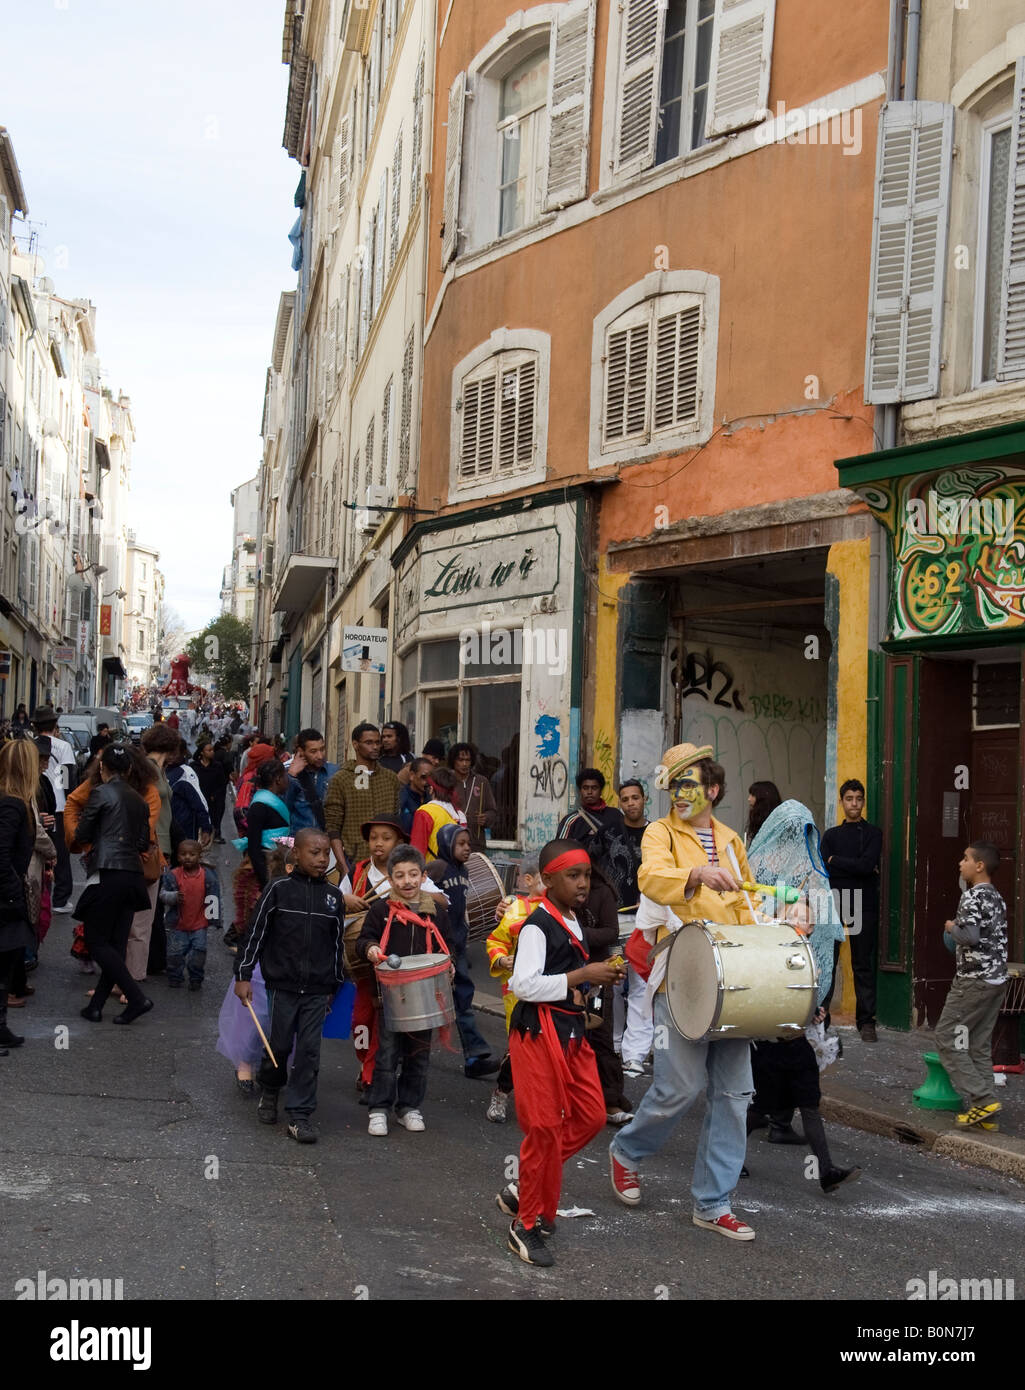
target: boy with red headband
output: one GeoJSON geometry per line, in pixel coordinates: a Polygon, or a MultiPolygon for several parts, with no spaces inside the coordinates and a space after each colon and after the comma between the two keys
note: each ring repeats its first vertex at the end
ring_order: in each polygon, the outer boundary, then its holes
{"type": "Polygon", "coordinates": [[[518,1119],[525,1136],[521,1146],[518,1182],[509,1184],[496,1199],[501,1210],[514,1218],[509,1229],[508,1248],[526,1263],[548,1267],[555,1262],[543,1239],[554,1232],[564,1162],[584,1147],[603,1129],[607,1117],[594,1054],[585,1037],[585,1012],[580,985],[615,984],[624,972],[610,963],[590,963],[578,914],[589,893],[591,867],[588,853],[571,840],[555,840],[543,847],[538,861],[546,894],[524,923],[517,938],[511,987],[518,1001],[512,1013],[509,1042],[518,1119]]]}

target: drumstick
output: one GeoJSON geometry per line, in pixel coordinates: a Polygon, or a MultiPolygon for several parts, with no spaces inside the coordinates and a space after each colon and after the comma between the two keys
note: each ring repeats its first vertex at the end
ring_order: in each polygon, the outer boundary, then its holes
{"type": "Polygon", "coordinates": [[[251,1000],[245,1000],[244,1002],[251,1015],[253,1021],[272,1064],[276,1069],[278,1065],[262,1027],[252,1005],[251,1000]]]}

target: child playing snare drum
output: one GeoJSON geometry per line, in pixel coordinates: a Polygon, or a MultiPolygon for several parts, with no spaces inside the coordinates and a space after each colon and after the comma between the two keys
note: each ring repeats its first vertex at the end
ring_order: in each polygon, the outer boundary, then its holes
{"type": "MultiPolygon", "coordinates": [[[[391,955],[404,956],[428,954],[439,933],[449,952],[447,910],[423,892],[424,860],[420,851],[408,845],[399,845],[388,855],[387,867],[391,888],[387,901],[375,901],[368,911],[355,947],[357,956],[375,966],[391,955]]],[[[387,1027],[382,1016],[378,1027],[377,1052],[368,1101],[370,1111],[368,1133],[373,1136],[388,1135],[388,1114],[394,1108],[397,1121],[410,1132],[422,1132],[426,1128],[421,1108],[426,1092],[432,1030],[396,1032],[387,1027]]]]}

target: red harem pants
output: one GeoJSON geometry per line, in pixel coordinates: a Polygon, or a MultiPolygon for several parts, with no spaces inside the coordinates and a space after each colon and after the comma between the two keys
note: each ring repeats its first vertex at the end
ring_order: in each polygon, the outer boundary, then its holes
{"type": "Polygon", "coordinates": [[[357,979],[351,1026],[352,1034],[357,1059],[361,1065],[361,1078],[364,1085],[369,1086],[372,1081],[378,1045],[378,1035],[380,1010],[377,1006],[377,991],[375,979],[357,979]],[[362,1034],[358,1029],[366,1029],[362,1034]],[[361,1045],[365,1040],[366,1046],[361,1045]]]}
{"type": "Polygon", "coordinates": [[[557,1212],[564,1163],[600,1133],[606,1122],[606,1109],[593,1051],[586,1041],[572,1042],[564,1052],[556,1037],[522,1035],[514,1028],[508,1036],[518,1122],[525,1135],[520,1150],[518,1186],[520,1223],[531,1228],[539,1215],[554,1221],[557,1212]]]}

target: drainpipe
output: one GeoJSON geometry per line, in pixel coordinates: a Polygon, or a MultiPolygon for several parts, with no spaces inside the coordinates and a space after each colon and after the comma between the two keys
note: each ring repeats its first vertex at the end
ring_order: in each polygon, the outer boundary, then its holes
{"type": "Polygon", "coordinates": [[[905,78],[905,88],[904,95],[906,100],[916,100],[918,93],[918,78],[922,0],[908,0],[905,78]]]}

